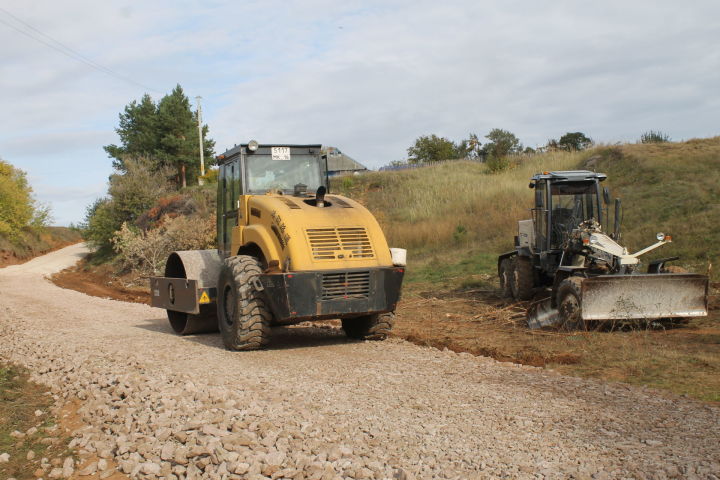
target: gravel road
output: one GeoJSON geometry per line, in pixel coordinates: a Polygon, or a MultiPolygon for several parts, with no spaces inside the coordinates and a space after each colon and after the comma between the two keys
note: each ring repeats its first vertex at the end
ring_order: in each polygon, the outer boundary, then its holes
{"type": "Polygon", "coordinates": [[[60,402],[82,399],[81,415],[87,426],[76,431],[74,444],[85,451],[114,458],[122,471],[136,478],[289,478],[299,479],[380,478],[718,478],[720,474],[720,408],[639,388],[560,376],[548,371],[413,345],[402,341],[352,342],[333,329],[311,327],[277,329],[270,350],[238,353],[223,350],[218,334],[181,337],[172,334],[163,311],[143,305],[96,298],[54,286],[43,276],[74,264],[86,249],[76,244],[21,265],[0,269],[0,356],[30,368],[36,380],[51,386],[60,402]]]}

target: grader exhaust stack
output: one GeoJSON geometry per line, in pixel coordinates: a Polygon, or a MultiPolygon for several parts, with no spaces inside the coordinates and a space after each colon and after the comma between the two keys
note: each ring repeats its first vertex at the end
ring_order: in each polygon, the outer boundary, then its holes
{"type": "MultiPolygon", "coordinates": [[[[640,256],[672,241],[672,236],[657,233],[657,242],[633,254],[620,244],[620,220],[622,216],[619,199],[615,201],[613,235],[603,233],[603,224],[609,226],[611,221],[603,216],[610,208],[602,208],[600,184],[607,177],[603,174],[586,171],[562,171],[537,174],[530,185],[535,191],[535,206],[532,220],[520,221],[515,250],[501,255],[498,260],[498,271],[504,294],[528,301],[538,287],[551,287],[551,298],[531,304],[528,310],[528,324],[531,329],[558,325],[568,329],[585,327],[590,321],[629,321],[700,317],[708,315],[708,276],[686,273],[681,268],[666,264],[678,257],[661,259],[650,262],[645,272],[640,271],[640,256]]],[[[606,206],[611,202],[606,188],[603,194],[606,206]]]]}

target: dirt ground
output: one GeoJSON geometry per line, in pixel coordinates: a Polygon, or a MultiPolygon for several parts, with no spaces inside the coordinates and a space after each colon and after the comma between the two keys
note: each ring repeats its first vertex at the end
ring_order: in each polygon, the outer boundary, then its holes
{"type": "MultiPolygon", "coordinates": [[[[526,303],[505,301],[493,288],[429,293],[415,285],[411,286],[398,308],[394,335],[420,345],[491,357],[497,360],[553,369],[566,374],[651,386],[711,402],[720,402],[720,297],[718,293],[720,283],[713,284],[709,318],[696,319],[685,325],[660,326],[622,331],[564,332],[527,329],[525,322],[526,303]]],[[[84,260],[77,265],[53,275],[52,280],[56,285],[100,297],[149,304],[149,289],[141,286],[127,286],[128,282],[139,283],[137,279],[116,276],[110,266],[90,267],[84,260]]]]}
{"type": "Polygon", "coordinates": [[[400,307],[394,334],[418,344],[493,357],[498,360],[549,368],[567,374],[650,386],[712,402],[720,402],[720,297],[717,293],[720,284],[714,284],[710,304],[710,315],[706,318],[691,320],[688,324],[662,325],[618,331],[563,332],[550,330],[529,330],[525,323],[525,303],[506,302],[494,292],[446,292],[443,297],[414,295],[404,299],[400,307]]]}
{"type": "MultiPolygon", "coordinates": [[[[73,442],[89,452],[109,452],[121,470],[134,478],[169,478],[174,471],[188,478],[217,478],[232,472],[242,477],[331,478],[660,478],[681,476],[703,478],[720,470],[720,408],[651,389],[562,375],[549,370],[415,345],[393,337],[384,342],[350,341],[338,329],[309,327],[277,328],[267,349],[240,353],[225,350],[218,334],[174,336],[162,311],[142,304],[103,299],[56,287],[46,276],[74,264],[87,251],[78,245],[0,271],[4,305],[0,312],[0,358],[31,370],[34,379],[60,398],[80,400],[78,415],[87,428],[74,434],[73,442]]],[[[455,311],[433,307],[442,316],[455,311]]]]}
{"type": "Polygon", "coordinates": [[[51,280],[60,287],[79,291],[93,296],[137,303],[149,304],[149,287],[128,286],[131,278],[115,274],[112,267],[108,265],[97,267],[89,265],[86,260],[81,260],[77,265],[52,275],[51,280]]]}

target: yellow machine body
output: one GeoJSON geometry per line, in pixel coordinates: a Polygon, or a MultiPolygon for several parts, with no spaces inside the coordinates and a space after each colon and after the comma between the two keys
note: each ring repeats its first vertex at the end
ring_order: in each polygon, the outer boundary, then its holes
{"type": "Polygon", "coordinates": [[[225,264],[237,256],[253,257],[262,271],[247,287],[261,293],[273,315],[272,324],[290,324],[302,321],[333,318],[350,319],[391,312],[397,307],[404,272],[404,259],[394,264],[389,246],[375,217],[361,204],[347,197],[327,193],[328,180],[325,160],[320,154],[320,145],[254,145],[237,146],[220,157],[217,211],[217,250],[174,252],[167,261],[165,276],[151,279],[152,305],[167,309],[173,329],[182,334],[193,333],[211,328],[219,296],[219,278],[225,264]]]}
{"type": "Polygon", "coordinates": [[[387,241],[375,217],[363,206],[354,200],[337,195],[326,195],[323,208],[313,205],[316,199],[274,194],[259,195],[243,195],[239,197],[238,225],[231,230],[230,253],[238,254],[255,246],[261,250],[267,266],[285,272],[323,270],[341,270],[378,267],[389,267],[393,265],[387,241]]]}

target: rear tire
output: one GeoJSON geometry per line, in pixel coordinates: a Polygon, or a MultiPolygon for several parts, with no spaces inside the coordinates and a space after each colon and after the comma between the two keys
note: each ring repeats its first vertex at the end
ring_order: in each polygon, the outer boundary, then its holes
{"type": "Polygon", "coordinates": [[[365,316],[342,319],[342,327],[348,337],[361,340],[385,340],[388,336],[394,324],[394,312],[366,315],[365,316]]]}
{"type": "Polygon", "coordinates": [[[528,300],[533,297],[534,279],[534,274],[532,265],[529,257],[515,256],[513,263],[511,288],[513,297],[518,300],[528,300]]]}
{"type": "Polygon", "coordinates": [[[254,257],[243,255],[239,255],[225,260],[219,276],[218,289],[218,324],[225,347],[230,350],[255,350],[266,346],[269,341],[270,327],[272,315],[260,293],[253,285],[253,281],[262,273],[260,261],[254,257]]]}
{"type": "Polygon", "coordinates": [[[501,293],[504,298],[512,298],[513,296],[511,282],[512,284],[513,266],[513,262],[512,258],[506,258],[500,261],[499,270],[499,281],[500,285],[501,293]]]}
{"type": "Polygon", "coordinates": [[[567,331],[585,329],[585,323],[582,317],[582,301],[581,290],[582,278],[578,277],[569,277],[561,282],[558,288],[556,298],[559,314],[560,321],[559,325],[560,329],[567,331]]]}

